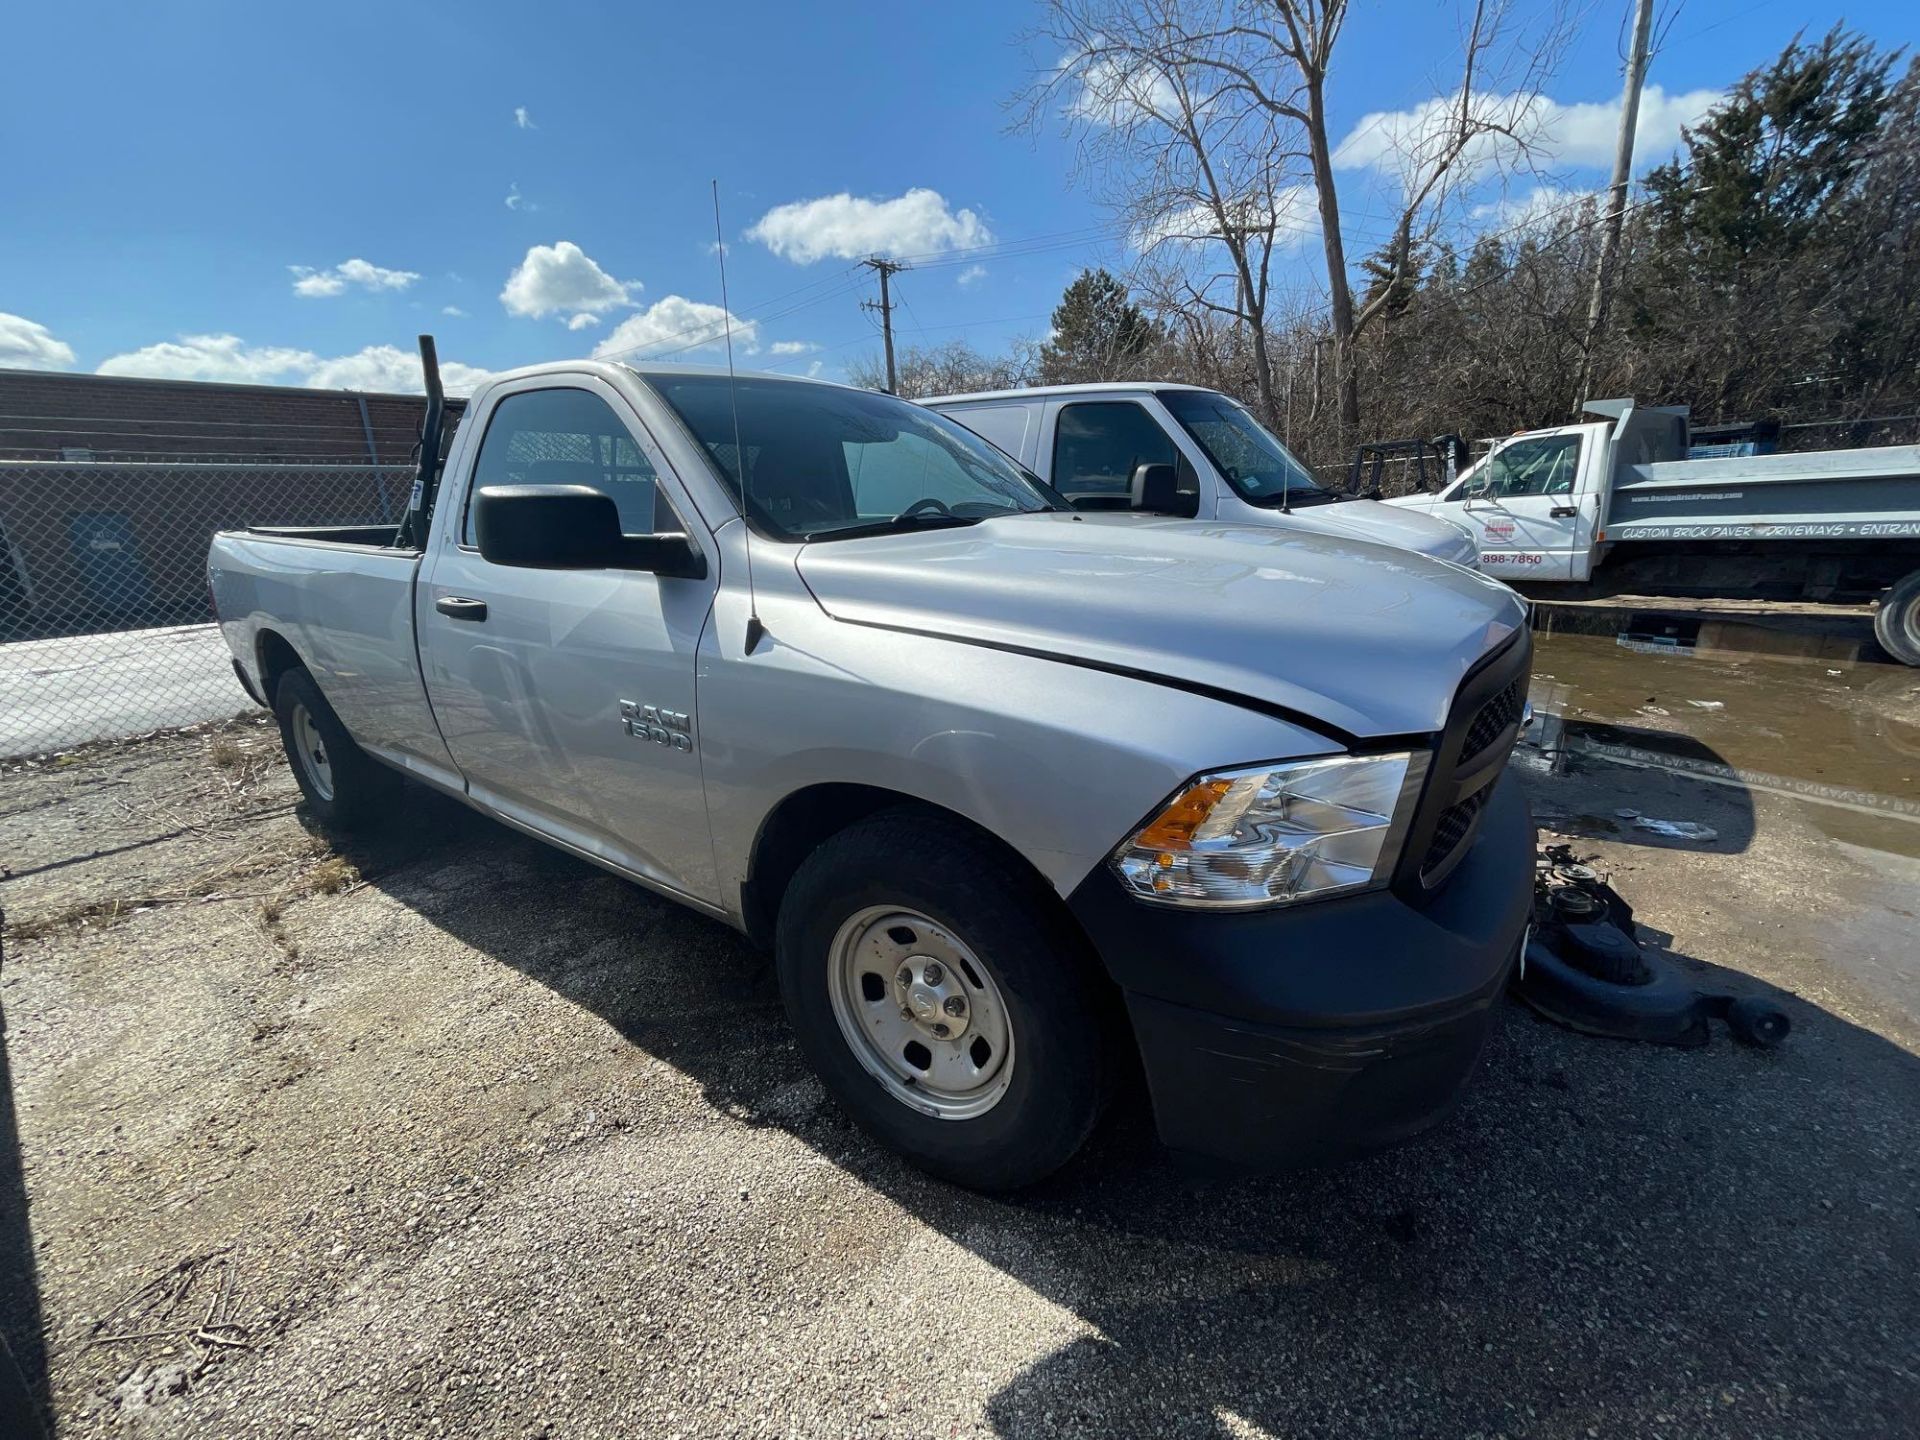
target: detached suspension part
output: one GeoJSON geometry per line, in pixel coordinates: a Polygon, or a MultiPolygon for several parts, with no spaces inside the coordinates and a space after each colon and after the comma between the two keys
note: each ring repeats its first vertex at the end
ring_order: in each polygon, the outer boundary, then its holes
{"type": "Polygon", "coordinates": [[[1603,876],[1575,856],[1567,844],[1545,845],[1536,863],[1533,926],[1514,986],[1522,999],[1545,1017],[1583,1033],[1686,1047],[1705,1046],[1710,1038],[1709,1019],[1721,1019],[1738,1042],[1759,1048],[1773,1048],[1786,1039],[1791,1027],[1787,1013],[1761,998],[1700,990],[1684,979],[1670,958],[1645,950],[1636,938],[1632,909],[1603,876]]]}

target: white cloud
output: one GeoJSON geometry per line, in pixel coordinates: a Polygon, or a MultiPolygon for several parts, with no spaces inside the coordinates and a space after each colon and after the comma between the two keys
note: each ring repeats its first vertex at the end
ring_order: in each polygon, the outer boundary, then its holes
{"type": "Polygon", "coordinates": [[[571,316],[567,322],[567,328],[571,331],[579,331],[597,325],[601,323],[600,317],[594,314],[582,311],[571,316]]]}
{"type": "Polygon", "coordinates": [[[303,373],[321,362],[320,357],[310,351],[283,347],[251,346],[232,334],[214,335],[183,335],[176,341],[162,342],[110,357],[99,366],[97,374],[248,383],[287,383],[287,377],[296,372],[303,373]]]}
{"type": "Polygon", "coordinates": [[[809,364],[806,373],[807,378],[816,378],[822,373],[824,361],[816,360],[809,364]]]}
{"type": "Polygon", "coordinates": [[[289,266],[289,270],[296,278],[293,288],[296,295],[309,298],[337,296],[352,286],[371,292],[404,290],[421,277],[418,273],[378,266],[359,258],[354,258],[330,269],[316,269],[304,266],[289,266]]]}
{"type": "Polygon", "coordinates": [[[1502,230],[1519,231],[1550,227],[1579,219],[1585,204],[1599,198],[1596,191],[1537,185],[1525,194],[1504,196],[1497,200],[1474,206],[1471,212],[1473,220],[1491,222],[1502,230]]]}
{"type": "Polygon", "coordinates": [[[540,207],[522,194],[516,182],[510,182],[510,187],[504,201],[508,209],[525,213],[536,212],[540,207]]]}
{"type": "Polygon", "coordinates": [[[775,254],[800,265],[827,258],[857,259],[872,254],[910,255],[992,244],[992,232],[971,209],[953,210],[936,190],[916,187],[893,199],[875,200],[844,193],[776,206],[745,232],[747,238],[763,244],[775,254]]]}
{"type": "Polygon", "coordinates": [[[441,313],[446,316],[454,318],[465,318],[469,313],[455,304],[442,307],[441,313]]]}
{"type": "Polygon", "coordinates": [[[16,315],[0,312],[0,368],[51,370],[69,367],[75,363],[75,353],[69,345],[56,339],[45,326],[16,315]]]}
{"type": "MultiPolygon", "coordinates": [[[[184,336],[111,357],[98,367],[99,374],[186,380],[305,386],[419,393],[423,387],[417,354],[389,345],[368,346],[355,354],[325,359],[311,351],[287,347],[251,346],[233,334],[184,336]]],[[[464,394],[486,377],[488,371],[458,362],[442,361],[441,374],[448,392],[464,394]]]]}
{"type": "Polygon", "coordinates": [[[598,313],[630,303],[629,291],[640,287],[615,280],[573,242],[562,240],[551,246],[534,245],[508,279],[499,297],[510,314],[536,318],[559,312],[598,313]]]}
{"type": "Polygon", "coordinates": [[[975,264],[965,267],[956,277],[956,284],[961,287],[969,287],[986,277],[989,272],[984,265],[975,264]]]}
{"type": "Polygon", "coordinates": [[[768,346],[768,353],[774,356],[792,356],[810,353],[820,348],[817,343],[806,341],[777,341],[768,346]]]}
{"type": "MultiPolygon", "coordinates": [[[[420,394],[424,389],[418,354],[390,345],[371,345],[352,355],[321,361],[307,372],[303,383],[311,387],[420,394]]],[[[441,361],[439,368],[445,391],[457,395],[467,394],[489,376],[488,370],[454,361],[441,361]]]]}
{"type": "MultiPolygon", "coordinates": [[[[1606,169],[1611,166],[1620,117],[1620,99],[1564,104],[1547,97],[1485,93],[1475,96],[1474,113],[1481,123],[1500,126],[1531,147],[1547,162],[1580,169],[1606,169]]],[[[1407,166],[1408,158],[1432,153],[1442,144],[1459,106],[1458,97],[1437,97],[1407,110],[1374,112],[1362,117],[1335,150],[1334,163],[1344,169],[1371,169],[1398,174],[1407,166]]],[[[1640,169],[1665,159],[1679,143],[1682,126],[1694,124],[1725,98],[1723,92],[1702,89],[1671,96],[1655,84],[1645,87],[1635,129],[1635,165],[1640,169]]],[[[1465,168],[1472,170],[1512,148],[1513,142],[1497,135],[1486,135],[1469,147],[1465,168]]]]}
{"type": "MultiPolygon", "coordinates": [[[[719,306],[670,294],[647,308],[623,320],[593,351],[595,358],[657,358],[686,351],[723,348],[726,339],[728,312],[719,306]]],[[[730,317],[734,345],[752,354],[758,347],[758,323],[730,317]]]]}
{"type": "Polygon", "coordinates": [[[513,112],[514,122],[518,129],[527,130],[538,128],[531,119],[528,109],[524,106],[516,106],[513,112]]]}

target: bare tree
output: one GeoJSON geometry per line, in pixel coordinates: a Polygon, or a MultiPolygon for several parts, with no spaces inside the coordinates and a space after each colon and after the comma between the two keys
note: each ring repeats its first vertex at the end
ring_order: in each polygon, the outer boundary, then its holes
{"type": "Polygon", "coordinates": [[[1040,76],[1021,99],[1023,123],[1042,126],[1063,115],[1080,143],[1082,168],[1108,200],[1140,259],[1133,278],[1155,310],[1193,343],[1211,349],[1228,321],[1252,353],[1257,404],[1271,420],[1277,413],[1266,335],[1274,249],[1298,230],[1301,218],[1300,160],[1265,113],[1241,100],[1225,104],[1227,48],[1206,53],[1196,30],[1196,11],[1207,8],[1220,20],[1225,8],[1196,6],[1189,0],[1048,0],[1045,36],[1068,53],[1068,61],[1040,76]]]}
{"type": "MultiPolygon", "coordinates": [[[[1336,167],[1338,152],[1328,121],[1328,90],[1335,52],[1348,12],[1347,0],[1046,0],[1042,35],[1065,50],[1066,58],[1024,96],[1027,122],[1044,117],[1056,96],[1068,96],[1067,115],[1110,190],[1130,197],[1121,209],[1135,217],[1177,215],[1182,202],[1211,222],[1200,235],[1226,247],[1240,288],[1230,312],[1245,319],[1255,345],[1261,403],[1272,413],[1273,380],[1262,334],[1274,246],[1297,227],[1299,209],[1309,195],[1317,217],[1326,272],[1326,306],[1341,427],[1348,440],[1360,421],[1356,340],[1404,290],[1417,251],[1433,234],[1465,179],[1485,179],[1489,166],[1528,164],[1541,115],[1538,93],[1564,45],[1565,25],[1557,9],[1525,36],[1512,17],[1513,0],[1474,0],[1463,16],[1461,80],[1456,91],[1412,110],[1410,122],[1369,141],[1389,149],[1401,188],[1384,258],[1388,274],[1357,304],[1344,240],[1336,167]]],[[[1190,297],[1194,304],[1226,309],[1200,288],[1190,297]]]]}
{"type": "MultiPolygon", "coordinates": [[[[897,362],[898,386],[895,394],[916,399],[942,395],[1023,387],[1033,382],[1037,364],[1037,347],[1029,340],[1016,341],[1005,355],[991,356],[979,352],[963,340],[956,339],[937,346],[907,346],[901,353],[897,362]]],[[[847,378],[851,384],[868,389],[886,390],[886,365],[880,356],[864,355],[848,363],[847,378]]]]}

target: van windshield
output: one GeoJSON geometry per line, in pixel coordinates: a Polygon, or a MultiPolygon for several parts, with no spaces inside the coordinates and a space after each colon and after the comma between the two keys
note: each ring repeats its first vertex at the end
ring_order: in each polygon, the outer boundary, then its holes
{"type": "Polygon", "coordinates": [[[1164,390],[1157,393],[1160,400],[1240,496],[1253,504],[1308,503],[1335,498],[1332,492],[1319,485],[1285,446],[1240,405],[1218,392],[1191,390],[1164,390]]]}
{"type": "Polygon", "coordinates": [[[996,516],[1065,508],[1063,502],[993,446],[944,416],[888,395],[829,385],[762,377],[644,375],[708,454],[736,501],[740,498],[742,465],[736,450],[735,407],[737,402],[739,450],[744,450],[747,500],[743,508],[756,531],[780,541],[832,540],[899,529],[968,524],[996,516]]]}

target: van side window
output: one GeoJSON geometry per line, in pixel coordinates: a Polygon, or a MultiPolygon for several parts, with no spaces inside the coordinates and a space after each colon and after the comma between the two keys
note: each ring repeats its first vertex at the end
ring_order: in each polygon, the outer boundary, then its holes
{"type": "Polygon", "coordinates": [[[1513,497],[1535,495],[1568,495],[1573,490],[1578,468],[1581,436],[1541,436],[1516,441],[1495,452],[1486,463],[1483,474],[1475,478],[1486,481],[1485,494],[1494,497],[1513,497]]]}
{"type": "Polygon", "coordinates": [[[601,398],[583,389],[555,388],[508,395],[494,408],[477,455],[461,539],[468,547],[476,544],[471,496],[486,486],[526,484],[567,484],[587,486],[611,497],[619,510],[622,532],[635,535],[656,533],[660,511],[670,529],[678,526],[658,494],[656,472],[618,416],[601,398]]]}
{"type": "Polygon", "coordinates": [[[1051,485],[1066,495],[1127,495],[1135,468],[1142,464],[1178,464],[1179,458],[1175,444],[1155,418],[1140,405],[1129,402],[1087,402],[1068,405],[1059,412],[1054,443],[1051,485]]]}
{"type": "Polygon", "coordinates": [[[972,406],[944,412],[947,416],[995,446],[1017,462],[1021,460],[1031,416],[1038,411],[1039,406],[1031,401],[1017,404],[972,406]]]}

